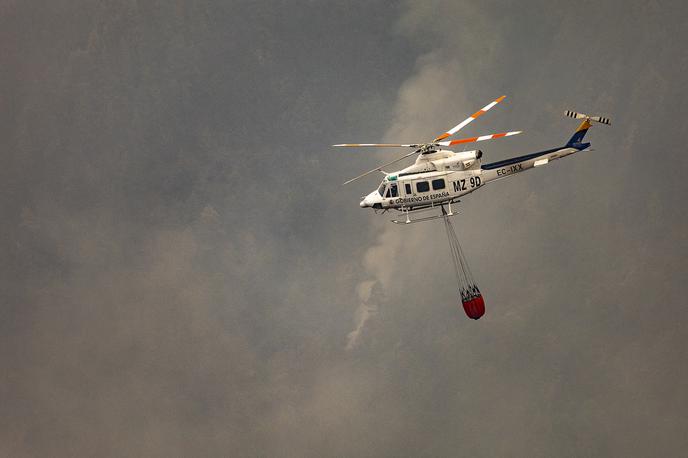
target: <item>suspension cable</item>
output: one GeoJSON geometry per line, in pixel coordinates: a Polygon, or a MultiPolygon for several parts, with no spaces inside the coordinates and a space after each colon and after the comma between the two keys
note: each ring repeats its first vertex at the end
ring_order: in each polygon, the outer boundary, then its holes
{"type": "Polygon", "coordinates": [[[464,299],[464,294],[469,296],[474,293],[475,283],[466,258],[453,225],[446,212],[444,215],[445,231],[446,229],[453,264],[462,300],[464,299]]]}

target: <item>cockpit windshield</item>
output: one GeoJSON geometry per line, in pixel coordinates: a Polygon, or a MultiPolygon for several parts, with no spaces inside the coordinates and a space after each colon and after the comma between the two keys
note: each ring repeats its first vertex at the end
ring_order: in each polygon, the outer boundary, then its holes
{"type": "Polygon", "coordinates": [[[378,193],[382,196],[384,195],[384,191],[385,189],[386,183],[383,181],[380,185],[378,189],[378,193]]]}

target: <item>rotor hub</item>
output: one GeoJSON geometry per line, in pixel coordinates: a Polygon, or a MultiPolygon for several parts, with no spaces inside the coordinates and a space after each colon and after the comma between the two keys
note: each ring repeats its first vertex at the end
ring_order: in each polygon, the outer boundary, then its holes
{"type": "Polygon", "coordinates": [[[419,154],[429,154],[433,153],[437,151],[437,148],[435,144],[423,144],[417,151],[421,153],[419,154]]]}

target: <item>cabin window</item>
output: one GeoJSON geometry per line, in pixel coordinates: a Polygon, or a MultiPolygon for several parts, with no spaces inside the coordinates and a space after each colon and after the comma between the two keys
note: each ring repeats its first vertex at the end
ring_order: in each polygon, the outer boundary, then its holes
{"type": "Polygon", "coordinates": [[[418,192],[428,192],[429,190],[429,183],[426,181],[420,181],[416,183],[416,188],[418,192]]]}
{"type": "Polygon", "coordinates": [[[408,183],[406,183],[405,186],[406,195],[411,195],[412,193],[412,189],[410,184],[408,183]]]}
{"type": "Polygon", "coordinates": [[[378,190],[378,194],[379,192],[380,196],[383,196],[384,194],[384,192],[386,184],[384,182],[379,186],[378,190]]]}
{"type": "Polygon", "coordinates": [[[444,179],[437,179],[432,181],[432,186],[433,190],[438,190],[445,189],[446,186],[445,181],[444,179]]]}
{"type": "Polygon", "coordinates": [[[384,195],[385,198],[389,198],[390,196],[390,187],[387,187],[386,191],[384,195]]]}
{"type": "Polygon", "coordinates": [[[391,195],[392,198],[394,198],[398,197],[398,188],[396,183],[394,183],[390,185],[391,195]]]}

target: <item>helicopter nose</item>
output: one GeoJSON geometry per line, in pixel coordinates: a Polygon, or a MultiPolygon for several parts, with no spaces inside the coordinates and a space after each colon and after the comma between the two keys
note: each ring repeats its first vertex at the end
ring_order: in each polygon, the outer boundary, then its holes
{"type": "Polygon", "coordinates": [[[359,204],[359,205],[361,208],[365,208],[369,206],[367,203],[365,199],[363,199],[359,204]]]}

